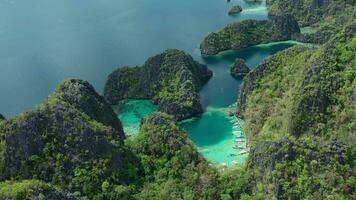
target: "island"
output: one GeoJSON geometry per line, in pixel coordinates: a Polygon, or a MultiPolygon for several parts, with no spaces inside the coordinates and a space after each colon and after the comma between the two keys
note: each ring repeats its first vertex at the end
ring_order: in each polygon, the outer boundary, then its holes
{"type": "Polygon", "coordinates": [[[228,14],[231,15],[240,14],[238,13],[242,12],[242,7],[239,5],[235,5],[229,10],[228,14]]]}
{"type": "Polygon", "coordinates": [[[250,47],[259,44],[280,41],[290,40],[295,35],[300,33],[300,29],[296,20],[292,15],[283,15],[279,16],[275,16],[270,20],[246,20],[230,24],[217,33],[210,33],[203,41],[200,45],[201,54],[204,56],[208,56],[215,55],[223,51],[230,50],[237,50],[243,48],[250,47]]]}
{"type": "Polygon", "coordinates": [[[110,74],[106,83],[104,90],[104,96],[109,103],[113,105],[118,104],[120,101],[128,99],[148,99],[158,106],[158,110],[173,115],[177,120],[181,120],[195,116],[203,112],[198,93],[200,89],[211,77],[212,73],[206,66],[194,61],[191,56],[182,51],[174,49],[170,49],[160,54],[152,57],[147,60],[143,66],[139,67],[122,67],[110,74]]]}
{"type": "Polygon", "coordinates": [[[237,60],[236,58],[234,62],[230,67],[230,74],[234,77],[240,77],[245,75],[250,72],[250,71],[249,67],[248,67],[243,59],[237,58],[237,60]]]}

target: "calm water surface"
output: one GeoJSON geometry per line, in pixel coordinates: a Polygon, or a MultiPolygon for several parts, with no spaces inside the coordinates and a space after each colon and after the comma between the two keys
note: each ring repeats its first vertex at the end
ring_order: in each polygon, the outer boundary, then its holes
{"type": "Polygon", "coordinates": [[[225,0],[164,0],[38,0],[0,0],[0,112],[9,117],[32,108],[43,101],[54,89],[59,82],[66,78],[79,78],[87,80],[95,86],[97,90],[101,91],[106,80],[107,75],[120,65],[140,65],[149,57],[162,52],[165,48],[177,48],[191,53],[196,59],[200,59],[197,47],[207,33],[222,28],[228,23],[238,20],[249,18],[263,19],[267,17],[263,8],[246,3],[242,0],[233,1],[228,5],[225,0]],[[226,14],[233,3],[238,3],[248,10],[239,16],[231,17],[226,14]]]}

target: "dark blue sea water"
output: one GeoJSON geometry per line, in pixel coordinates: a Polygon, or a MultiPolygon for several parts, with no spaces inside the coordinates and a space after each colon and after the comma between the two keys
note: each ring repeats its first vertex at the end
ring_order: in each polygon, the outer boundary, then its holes
{"type": "MultiPolygon", "coordinates": [[[[164,0],[23,0],[0,0],[0,112],[9,117],[32,108],[43,101],[54,89],[59,82],[66,78],[79,78],[87,80],[95,86],[100,93],[108,75],[116,68],[123,65],[141,65],[149,57],[161,52],[167,48],[176,48],[184,50],[190,53],[197,59],[201,61],[198,49],[199,44],[208,32],[215,31],[234,21],[250,18],[261,19],[266,18],[266,10],[258,5],[246,3],[242,0],[233,1],[229,4],[224,0],[164,0]],[[233,17],[226,14],[230,6],[235,3],[240,3],[243,8],[247,8],[241,15],[233,17]]],[[[213,68],[226,64],[218,62],[208,66],[213,68]]],[[[228,79],[229,85],[234,80],[228,79]]],[[[253,59],[253,55],[248,55],[253,59]]],[[[257,63],[252,61],[248,63],[257,63]]]]}

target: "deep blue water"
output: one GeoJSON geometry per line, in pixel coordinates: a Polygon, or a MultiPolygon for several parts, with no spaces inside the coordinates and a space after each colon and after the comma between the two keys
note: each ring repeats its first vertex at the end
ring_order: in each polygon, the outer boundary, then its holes
{"type": "MultiPolygon", "coordinates": [[[[149,57],[161,52],[167,48],[176,48],[190,52],[196,59],[201,60],[197,47],[208,32],[215,31],[234,21],[250,18],[261,19],[266,18],[266,12],[257,5],[248,4],[241,0],[233,1],[229,4],[224,0],[124,0],[0,0],[0,112],[9,117],[32,108],[43,101],[54,89],[59,82],[66,78],[79,78],[87,80],[94,85],[100,93],[106,80],[107,75],[120,65],[140,65],[149,57]],[[232,17],[226,14],[230,6],[235,3],[239,3],[244,8],[248,8],[238,16],[232,17]]],[[[220,71],[219,66],[226,65],[226,61],[208,64],[219,76],[220,71]]],[[[236,90],[235,80],[228,79],[226,85],[236,90]]],[[[225,91],[229,91],[233,89],[228,87],[225,91]]],[[[257,63],[254,61],[247,61],[251,63],[257,63]]],[[[252,59],[255,55],[249,55],[252,59]]]]}

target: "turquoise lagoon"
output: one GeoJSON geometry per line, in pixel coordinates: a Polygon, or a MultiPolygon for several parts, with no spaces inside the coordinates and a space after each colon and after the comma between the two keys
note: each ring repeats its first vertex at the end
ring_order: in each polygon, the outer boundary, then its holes
{"type": "Polygon", "coordinates": [[[120,106],[117,111],[119,113],[118,117],[121,121],[122,122],[125,134],[131,136],[137,135],[139,131],[141,121],[143,118],[156,111],[157,109],[155,105],[150,102],[152,101],[146,100],[131,100],[126,103],[120,106]]]}
{"type": "Polygon", "coordinates": [[[248,154],[239,154],[246,149],[235,149],[234,147],[238,144],[244,148],[246,144],[246,140],[237,143],[235,140],[237,139],[236,136],[240,136],[239,139],[246,139],[242,133],[242,129],[236,122],[234,118],[227,115],[224,111],[212,109],[208,109],[201,117],[192,119],[186,120],[180,123],[183,129],[189,133],[190,138],[197,146],[198,151],[204,155],[204,157],[213,163],[219,165],[225,165],[230,166],[234,164],[243,164],[248,154]]]}

